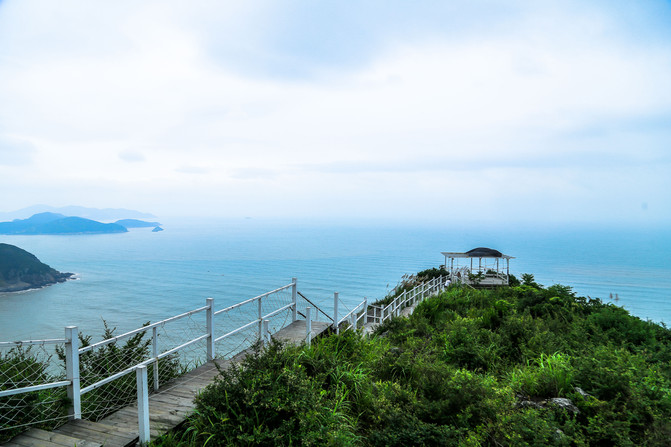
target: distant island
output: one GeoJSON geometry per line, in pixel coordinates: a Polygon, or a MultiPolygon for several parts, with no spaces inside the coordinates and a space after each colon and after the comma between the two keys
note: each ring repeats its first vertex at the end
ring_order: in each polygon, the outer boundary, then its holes
{"type": "Polygon", "coordinates": [[[55,207],[47,205],[34,205],[19,210],[8,212],[0,212],[0,221],[7,221],[17,219],[25,219],[33,215],[46,212],[61,214],[67,216],[77,216],[103,222],[114,222],[115,220],[132,218],[137,219],[151,219],[157,217],[152,214],[142,212],[123,208],[108,208],[102,209],[79,206],[73,206],[55,207]]]}
{"type": "Polygon", "coordinates": [[[114,223],[123,226],[126,228],[143,228],[156,227],[160,226],[160,222],[151,222],[135,219],[121,219],[123,220],[118,220],[114,223]]]}
{"type": "Polygon", "coordinates": [[[39,261],[39,259],[32,254],[16,246],[3,243],[0,243],[0,292],[13,292],[43,287],[65,281],[74,275],[71,273],[62,273],[39,261]]]}
{"type": "Polygon", "coordinates": [[[70,217],[55,213],[46,212],[33,215],[27,219],[16,219],[10,222],[0,222],[0,234],[11,235],[52,235],[75,234],[94,234],[123,233],[128,231],[126,227],[115,223],[103,223],[89,219],[78,217],[70,217]]]}

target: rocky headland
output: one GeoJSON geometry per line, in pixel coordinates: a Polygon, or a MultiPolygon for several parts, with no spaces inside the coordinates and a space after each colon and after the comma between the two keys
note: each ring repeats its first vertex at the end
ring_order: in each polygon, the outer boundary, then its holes
{"type": "Polygon", "coordinates": [[[62,273],[39,261],[39,259],[32,254],[20,248],[10,244],[0,243],[0,292],[13,292],[43,287],[65,281],[74,275],[71,273],[62,273]]]}

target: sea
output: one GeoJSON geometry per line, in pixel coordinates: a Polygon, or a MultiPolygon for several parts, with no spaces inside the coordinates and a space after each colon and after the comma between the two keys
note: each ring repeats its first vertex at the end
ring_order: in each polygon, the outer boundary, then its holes
{"type": "Polygon", "coordinates": [[[384,297],[405,275],[444,264],[443,251],[466,251],[476,247],[490,247],[514,257],[510,262],[510,272],[519,277],[523,273],[530,273],[543,285],[561,284],[569,286],[579,295],[595,298],[621,306],[640,318],[662,323],[671,323],[671,232],[661,227],[642,228],[604,227],[593,225],[513,225],[397,224],[382,222],[320,222],[259,219],[187,220],[162,221],[165,231],[157,232],[144,228],[121,234],[38,236],[0,236],[0,241],[21,247],[59,271],[76,273],[76,279],[37,290],[0,294],[0,341],[34,340],[63,337],[64,326],[77,325],[80,331],[99,339],[105,321],[119,333],[203,306],[208,297],[214,298],[217,310],[290,283],[293,277],[297,278],[298,290],[328,312],[333,308],[333,294],[337,291],[344,309],[353,308],[365,298],[371,301],[384,297]]]}

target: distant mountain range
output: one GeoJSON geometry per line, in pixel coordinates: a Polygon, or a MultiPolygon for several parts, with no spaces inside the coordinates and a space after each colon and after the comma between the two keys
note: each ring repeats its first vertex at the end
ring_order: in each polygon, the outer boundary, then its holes
{"type": "Polygon", "coordinates": [[[20,210],[9,212],[0,212],[0,221],[6,221],[16,219],[25,219],[36,214],[45,213],[52,213],[61,214],[65,216],[76,216],[88,219],[106,222],[113,222],[122,219],[147,219],[156,217],[154,215],[133,210],[107,208],[105,209],[91,208],[79,206],[54,207],[46,205],[34,205],[20,210]]]}
{"type": "Polygon", "coordinates": [[[0,292],[11,292],[42,287],[64,281],[73,276],[73,273],[62,273],[41,262],[32,254],[16,246],[2,243],[0,243],[0,292]]]}
{"type": "Polygon", "coordinates": [[[7,222],[0,222],[0,234],[11,235],[52,235],[75,234],[96,234],[123,233],[127,232],[129,228],[152,227],[156,227],[160,224],[157,222],[147,222],[135,219],[128,219],[120,220],[115,223],[104,223],[81,217],[67,216],[57,213],[46,212],[36,214],[27,219],[17,219],[7,222]]]}

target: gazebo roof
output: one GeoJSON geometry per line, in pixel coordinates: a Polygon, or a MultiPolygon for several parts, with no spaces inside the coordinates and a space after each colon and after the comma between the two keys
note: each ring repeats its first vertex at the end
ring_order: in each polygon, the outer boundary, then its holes
{"type": "Polygon", "coordinates": [[[482,247],[478,247],[463,253],[459,252],[441,252],[445,257],[456,258],[494,258],[513,259],[512,256],[502,254],[500,251],[489,248],[482,247]]]}

